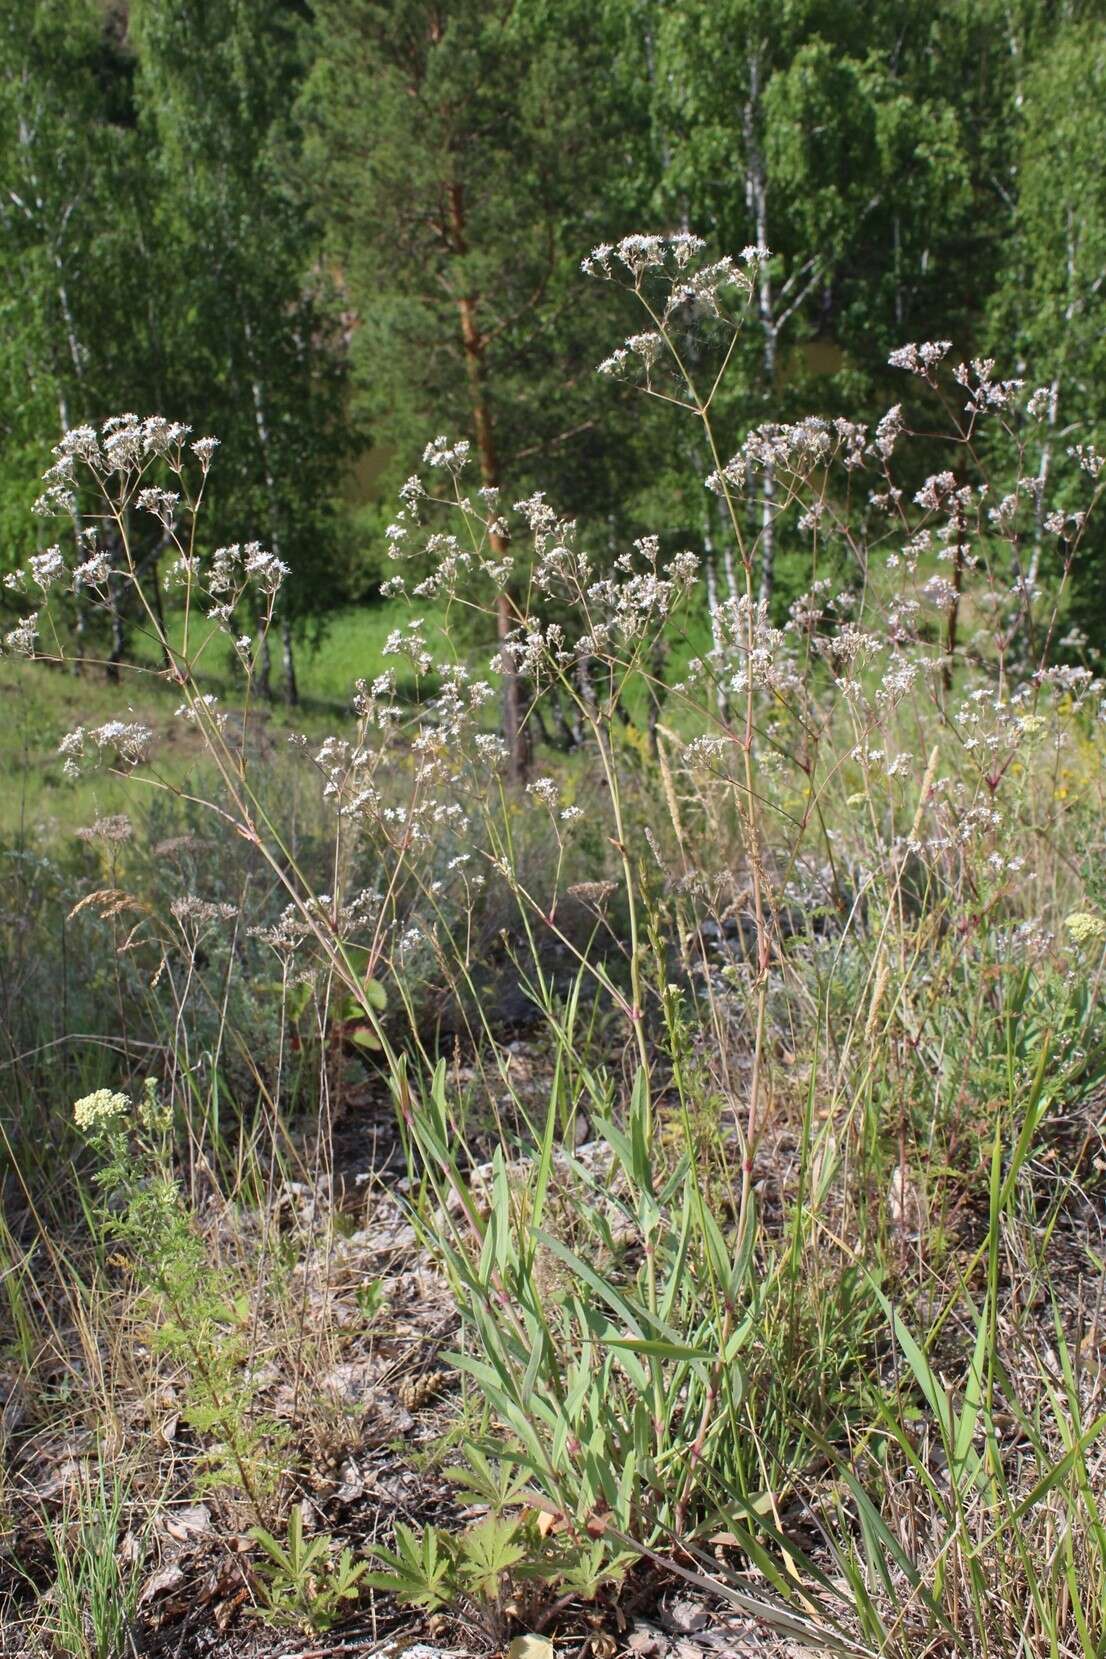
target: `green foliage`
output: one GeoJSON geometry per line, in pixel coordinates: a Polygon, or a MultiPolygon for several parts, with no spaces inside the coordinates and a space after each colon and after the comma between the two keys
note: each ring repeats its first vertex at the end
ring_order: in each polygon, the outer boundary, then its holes
{"type": "MultiPolygon", "coordinates": [[[[96,657],[146,602],[141,674],[174,664],[167,758],[137,769],[157,807],[61,851],[34,837],[52,790],[37,774],[15,808],[0,922],[0,1039],[20,1122],[3,1130],[5,1366],[45,1378],[24,1447],[66,1395],[130,1428],[122,1354],[149,1350],[173,1372],[196,1488],[252,1515],[260,1618],[325,1631],[372,1585],[425,1613],[474,1608],[500,1647],[515,1625],[608,1595],[644,1560],[810,1644],[842,1653],[1100,1656],[1106,1637],[1101,1332],[1083,1316],[1104,1271],[1085,1219],[1100,1197],[1103,942],[1101,686],[1065,665],[1071,586],[1096,616],[1101,463],[1068,447],[1102,426],[1106,55],[1093,4],[711,0],[474,4],[133,0],[125,38],[92,0],[2,10],[0,235],[13,284],[0,303],[0,525],[30,482],[15,473],[48,432],[127,404],[188,412],[225,441],[210,483],[211,546],[140,518],[140,467],[117,473],[90,439],[114,565],[101,608],[55,589],[57,637],[96,657]],[[372,1570],[282,1502],[308,1442],[297,1352],[291,1426],[266,1409],[262,1303],[285,1298],[318,1239],[283,1223],[309,1102],[312,1214],[338,1201],[330,1131],[365,1095],[392,1085],[417,1237],[444,1270],[459,1317],[466,1462],[446,1472],[470,1524],[397,1528],[372,1570]],[[270,622],[294,688],[293,632],[376,581],[378,548],[354,559],[336,499],[355,443],[374,442],[363,487],[377,493],[441,427],[473,435],[483,486],[503,484],[507,530],[454,461],[406,494],[401,527],[424,563],[455,543],[476,549],[431,578],[431,626],[478,618],[433,659],[417,623],[397,682],[359,692],[353,730],[289,747],[326,802],[312,807],[249,724],[248,703],[267,688],[270,622]],[[525,636],[533,719],[562,750],[526,792],[499,775],[488,682],[468,677],[506,621],[525,636]],[[682,294],[688,242],[618,264],[614,313],[575,267],[590,244],[657,222],[771,249],[682,294]],[[1045,404],[982,369],[887,374],[887,351],[911,336],[958,337],[946,370],[994,338],[1043,381],[1045,404]],[[213,543],[260,534],[294,567],[284,594],[212,583],[213,543]],[[654,324],[612,405],[589,377],[632,305],[632,289],[654,324]],[[71,1125],[43,1136],[41,1117],[77,1091],[100,1167],[93,1199],[71,1125]],[[151,1084],[127,1118],[115,1088],[148,1053],[165,1054],[173,1110],[151,1084]],[[163,616],[159,571],[186,544],[184,604],[163,616]],[[222,1246],[220,1181],[246,1213],[241,1254],[222,1246]],[[478,567],[509,528],[518,565],[508,578],[478,567]],[[811,406],[867,424],[778,430],[811,406]],[[564,501],[565,520],[511,504],[532,488],[564,501]],[[242,689],[238,729],[206,697],[242,689]],[[202,610],[221,662],[188,644],[202,610]],[[658,536],[624,555],[623,540],[646,517],[658,536]],[[202,850],[158,850],[211,822],[202,850]],[[819,1542],[808,1554],[792,1521],[813,1515],[819,1542]]],[[[117,1548],[133,1497],[102,1473],[46,1531],[54,1581],[41,1615],[72,1659],[120,1659],[136,1588],[117,1548]]],[[[91,765],[125,769],[111,732],[120,707],[85,667],[5,726],[23,777],[77,725],[91,765]]],[[[394,616],[337,616],[316,685],[334,703],[384,668],[394,616]]],[[[123,802],[99,772],[55,812],[62,826],[123,802]]],[[[390,1294],[372,1266],[345,1299],[350,1321],[375,1322],[390,1294]]],[[[330,1245],[359,1231],[349,1211],[325,1217],[328,1279],[317,1321],[332,1339],[330,1245]]]]}
{"type": "Polygon", "coordinates": [[[124,1659],[132,1650],[132,1625],[141,1581],[142,1556],[140,1547],[127,1549],[124,1534],[131,1494],[117,1469],[109,1469],[99,1459],[68,1503],[59,1521],[47,1527],[46,1535],[54,1577],[53,1585],[40,1604],[46,1630],[55,1652],[69,1659],[124,1659]]]}
{"type": "MultiPolygon", "coordinates": [[[[294,569],[282,602],[289,618],[321,615],[343,603],[345,554],[335,510],[340,474],[351,452],[340,359],[328,324],[328,291],[315,261],[317,235],[309,204],[297,188],[296,157],[301,138],[292,113],[297,89],[306,70],[300,8],[286,4],[143,0],[132,7],[130,26],[138,57],[136,92],[142,130],[151,143],[158,183],[156,233],[158,250],[170,263],[180,302],[163,321],[166,359],[161,397],[175,408],[203,408],[205,430],[216,433],[235,459],[213,482],[213,507],[223,541],[260,537],[294,569]]],[[[285,697],[296,700],[286,664],[285,697]]]]}
{"type": "MultiPolygon", "coordinates": [[[[625,1125],[614,1124],[603,1079],[580,1074],[597,1128],[611,1156],[604,1203],[582,1169],[571,1178],[571,1244],[547,1229],[544,1212],[552,1172],[553,1124],[546,1124],[542,1154],[519,1187],[497,1152],[489,1213],[482,1219],[449,1144],[444,1067],[438,1067],[429,1095],[412,1118],[412,1131],[444,1215],[452,1192],[475,1233],[470,1246],[459,1230],[427,1229],[428,1241],[445,1262],[479,1347],[452,1357],[494,1407],[519,1447],[517,1456],[548,1500],[580,1529],[606,1515],[618,1531],[651,1543],[668,1532],[716,1528],[732,1501],[748,1506],[760,1491],[759,1466],[743,1430],[747,1350],[771,1284],[755,1271],[753,1226],[729,1238],[703,1203],[692,1153],[667,1171],[656,1153],[648,1080],[639,1072],[625,1125]],[[641,1251],[641,1266],[628,1272],[626,1239],[641,1251]]],[[[800,1446],[773,1446],[773,1461],[795,1461],[800,1446]]]]}
{"type": "MultiPolygon", "coordinates": [[[[1038,476],[1058,494],[1075,498],[1079,478],[1065,433],[1074,422],[1101,439],[1106,413],[1101,396],[1104,372],[1102,310],[1106,281],[1106,189],[1095,161],[1105,141],[1106,55],[1099,18],[1074,19],[1050,36],[1036,39],[1019,87],[1019,117],[1013,134],[1017,187],[1016,211],[1004,252],[991,316],[990,339],[1007,349],[1011,339],[1046,391],[1048,414],[1038,453],[1038,476]]],[[[1101,587],[1094,572],[1103,554],[1098,536],[1074,572],[1075,614],[1097,650],[1103,622],[1101,587]]],[[[1043,513],[1038,509],[1033,538],[1032,569],[1049,568],[1055,557],[1041,529],[1043,513]]],[[[1085,641],[1075,633],[1071,643],[1078,652],[1085,641]]]]}
{"type": "MultiPolygon", "coordinates": [[[[606,351],[609,325],[576,266],[589,244],[632,228],[688,223],[726,248],[766,240],[775,260],[720,411],[735,438],[750,424],[817,405],[874,421],[890,399],[885,356],[906,338],[953,336],[966,356],[984,340],[1009,341],[1046,376],[1067,381],[1040,463],[1064,475],[1063,421],[1099,422],[1102,207],[1098,185],[1101,35],[1093,5],[1032,0],[1014,9],[924,0],[846,8],[818,0],[723,0],[644,9],[633,0],[564,6],[329,0],[314,6],[136,0],[125,17],[90,0],[49,0],[25,28],[23,8],[9,0],[0,55],[0,152],[7,180],[0,229],[9,270],[0,365],[0,521],[13,548],[26,541],[24,476],[36,436],[122,407],[188,409],[223,440],[228,460],[211,493],[222,540],[263,535],[293,566],[282,604],[285,693],[296,693],[292,625],[309,633],[347,599],[366,599],[383,573],[384,497],[428,435],[442,426],[489,441],[489,467],[512,498],[538,487],[614,540],[664,516],[710,552],[719,526],[681,476],[689,452],[668,412],[628,398],[601,409],[589,370],[606,351]]],[[[798,549],[770,541],[764,550],[764,585],[793,594],[798,549]]],[[[117,631],[102,654],[139,650],[122,589],[117,631]]],[[[1086,620],[1096,619],[1092,583],[1079,582],[1086,620]]],[[[165,552],[151,533],[142,556],[154,562],[165,552]]]]}
{"type": "Polygon", "coordinates": [[[196,1490],[221,1494],[245,1502],[259,1525],[271,1515],[283,1473],[282,1452],[288,1437],[288,1427],[266,1415],[259,1403],[261,1384],[252,1344],[253,1322],[248,1287],[232,1269],[212,1262],[209,1247],[199,1234],[182,1191],[167,1170],[164,1149],[169,1123],[157,1101],[156,1083],[152,1079],[132,1121],[115,1119],[90,1125],[89,1136],[104,1161],[95,1178],[101,1197],[97,1219],[105,1237],[125,1247],[129,1267],[139,1285],[149,1323],[148,1338],[158,1351],[177,1360],[186,1379],[182,1414],[202,1443],[196,1466],[196,1490]]]}
{"type": "Polygon", "coordinates": [[[262,1588],[262,1599],[255,1612],[265,1623],[275,1626],[291,1626],[324,1633],[349,1613],[359,1594],[359,1586],[368,1569],[368,1562],[355,1563],[351,1552],[347,1547],[335,1558],[332,1540],[328,1535],[304,1537],[302,1505],[293,1505],[283,1543],[262,1527],[253,1527],[250,1535],[261,1547],[266,1558],[256,1569],[262,1588]]]}
{"type": "MultiPolygon", "coordinates": [[[[1052,1303],[1054,1354],[1033,1356],[1031,1377],[1037,1404],[1025,1406],[1027,1379],[1019,1358],[1004,1344],[1000,1328],[1000,1259],[1015,1223],[1016,1193],[1039,1124],[1038,1100],[1031,1097],[1021,1135],[1008,1147],[996,1130],[990,1163],[988,1226],[976,1258],[985,1264],[985,1290],[978,1300],[959,1287],[936,1312],[928,1337],[917,1337],[884,1294],[878,1291],[901,1382],[877,1398],[861,1466],[830,1451],[839,1479],[838,1513],[830,1540],[865,1639],[881,1653],[906,1655],[935,1640],[957,1653],[972,1653],[991,1640],[994,1625],[1008,1628],[1010,1641],[1042,1651],[1056,1650],[1067,1627],[1083,1659],[1099,1654],[1106,1631],[1106,1536],[1092,1470],[1100,1466],[1106,1418],[1098,1391],[1081,1386],[1079,1356],[1072,1350],[1057,1302],[1052,1303]],[[953,1319],[963,1320],[971,1343],[952,1377],[932,1358],[942,1330],[953,1319]],[[923,1547],[909,1544],[903,1514],[920,1503],[931,1516],[923,1547]],[[901,1494],[882,1512],[871,1493],[880,1489],[901,1494]],[[890,1619],[882,1593],[896,1586],[895,1616],[890,1619]],[[1011,1424],[1022,1449],[1013,1457],[1006,1448],[1011,1424]],[[1044,1539],[1059,1539],[1056,1550],[1044,1548],[1044,1539]]],[[[1037,1079],[1045,1077],[1047,1048],[1036,1054],[1037,1079]]]]}
{"type": "Polygon", "coordinates": [[[394,1547],[389,1550],[380,1545],[374,1548],[374,1557],[383,1563],[382,1570],[368,1574],[367,1582],[375,1587],[386,1590],[408,1605],[432,1612],[446,1605],[457,1592],[457,1586],[452,1577],[452,1552],[443,1543],[449,1536],[433,1525],[417,1534],[404,1523],[396,1523],[394,1547]]]}
{"type": "Polygon", "coordinates": [[[539,1525],[537,1512],[526,1505],[530,1495],[525,1467],[509,1457],[492,1459],[472,1443],[465,1445],[466,1465],[445,1471],[462,1494],[488,1511],[483,1518],[458,1533],[433,1525],[419,1533],[399,1522],[392,1547],[375,1546],[373,1555],[383,1565],[366,1580],[406,1604],[430,1612],[460,1602],[473,1604],[495,1637],[502,1636],[510,1617],[526,1623],[553,1594],[578,1596],[593,1601],[603,1587],[617,1584],[634,1559],[633,1552],[613,1549],[604,1540],[555,1533],[539,1525]]]}
{"type": "Polygon", "coordinates": [[[146,181],[130,108],[130,64],[117,38],[105,28],[103,8],[91,0],[49,0],[30,11],[16,0],[6,0],[0,10],[0,246],[7,275],[0,301],[0,519],[5,573],[35,542],[27,487],[29,446],[99,413],[104,397],[129,401],[143,388],[152,349],[135,245],[140,242],[146,181]]]}
{"type": "Polygon", "coordinates": [[[314,61],[303,102],[311,175],[329,240],[360,323],[350,345],[359,398],[389,484],[401,481],[408,455],[438,430],[472,433],[510,498],[538,485],[571,498],[579,509],[605,516],[618,507],[619,441],[633,441],[630,426],[595,423],[589,370],[603,353],[603,322],[596,298],[579,284],[578,257],[601,226],[628,224],[641,200],[626,146],[648,143],[647,118],[637,87],[619,56],[626,20],[619,5],[484,5],[478,0],[455,0],[445,8],[419,0],[324,0],[314,8],[314,61]]]}

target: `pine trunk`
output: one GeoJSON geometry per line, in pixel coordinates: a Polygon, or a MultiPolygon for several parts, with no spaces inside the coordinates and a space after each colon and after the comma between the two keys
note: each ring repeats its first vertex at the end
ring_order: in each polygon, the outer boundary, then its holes
{"type": "MultiPolygon", "coordinates": [[[[456,299],[481,480],[484,487],[499,490],[501,481],[485,378],[485,343],[476,322],[476,297],[464,292],[456,299]]],[[[496,620],[503,682],[502,731],[508,750],[511,777],[519,782],[525,777],[529,760],[529,747],[523,719],[521,678],[510,654],[502,647],[514,627],[510,597],[505,591],[496,597],[496,620]]],[[[467,250],[463,189],[457,183],[449,185],[450,226],[453,252],[460,258],[467,250]]],[[[508,554],[505,539],[493,532],[488,539],[493,558],[500,561],[508,554]]]]}

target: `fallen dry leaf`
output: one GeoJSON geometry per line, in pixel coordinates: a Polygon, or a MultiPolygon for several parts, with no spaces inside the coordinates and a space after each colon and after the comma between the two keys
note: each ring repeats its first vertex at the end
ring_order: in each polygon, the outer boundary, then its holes
{"type": "Polygon", "coordinates": [[[142,1607],[159,1598],[178,1586],[184,1578],[183,1568],[176,1562],[171,1562],[157,1570],[147,1578],[140,1591],[137,1601],[137,1606],[142,1607]]]}
{"type": "Polygon", "coordinates": [[[211,1528],[211,1514],[206,1504],[200,1503],[177,1509],[163,1517],[162,1525],[166,1533],[177,1542],[187,1542],[209,1532],[211,1528]]]}
{"type": "Polygon", "coordinates": [[[701,1602],[690,1597],[678,1597],[662,1610],[662,1617],[665,1624],[671,1631],[681,1634],[687,1634],[703,1629],[708,1624],[710,1616],[706,1607],[701,1602]]]}
{"type": "Polygon", "coordinates": [[[508,1659],[554,1659],[554,1651],[552,1642],[544,1637],[527,1633],[514,1639],[508,1649],[508,1659]]]}
{"type": "Polygon", "coordinates": [[[661,1633],[652,1626],[638,1622],[625,1640],[625,1645],[628,1652],[634,1655],[641,1655],[643,1659],[651,1659],[665,1650],[667,1643],[661,1633]]]}
{"type": "Polygon", "coordinates": [[[212,1611],[218,1629],[222,1632],[227,1629],[235,1614],[248,1598],[248,1591],[243,1588],[237,1591],[226,1600],[217,1604],[212,1611]]]}

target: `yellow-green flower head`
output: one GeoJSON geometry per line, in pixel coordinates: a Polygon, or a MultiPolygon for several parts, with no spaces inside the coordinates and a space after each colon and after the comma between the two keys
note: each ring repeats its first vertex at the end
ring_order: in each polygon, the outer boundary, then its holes
{"type": "Polygon", "coordinates": [[[125,1094],[102,1088],[74,1102],[74,1117],[78,1127],[85,1131],[93,1130],[124,1114],[129,1109],[130,1101],[125,1094]]]}
{"type": "Polygon", "coordinates": [[[1106,938],[1106,919],[1089,912],[1074,912],[1066,917],[1064,924],[1074,941],[1080,944],[1090,941],[1097,941],[1106,938]]]}
{"type": "Polygon", "coordinates": [[[167,1128],[172,1119],[169,1107],[158,1098],[158,1082],[155,1077],[149,1076],[144,1081],[144,1094],[137,1107],[138,1116],[143,1128],[161,1131],[167,1128]]]}

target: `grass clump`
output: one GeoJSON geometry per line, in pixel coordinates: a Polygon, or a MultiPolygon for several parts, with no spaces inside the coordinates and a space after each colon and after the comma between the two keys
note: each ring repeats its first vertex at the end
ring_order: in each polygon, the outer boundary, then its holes
{"type": "Polygon", "coordinates": [[[44,1598],[45,1624],[55,1651],[69,1659],[121,1659],[132,1650],[133,1626],[141,1580],[141,1544],[125,1530],[131,1506],[130,1495],[120,1474],[98,1461],[81,1488],[46,1532],[53,1583],[44,1598]]]}

